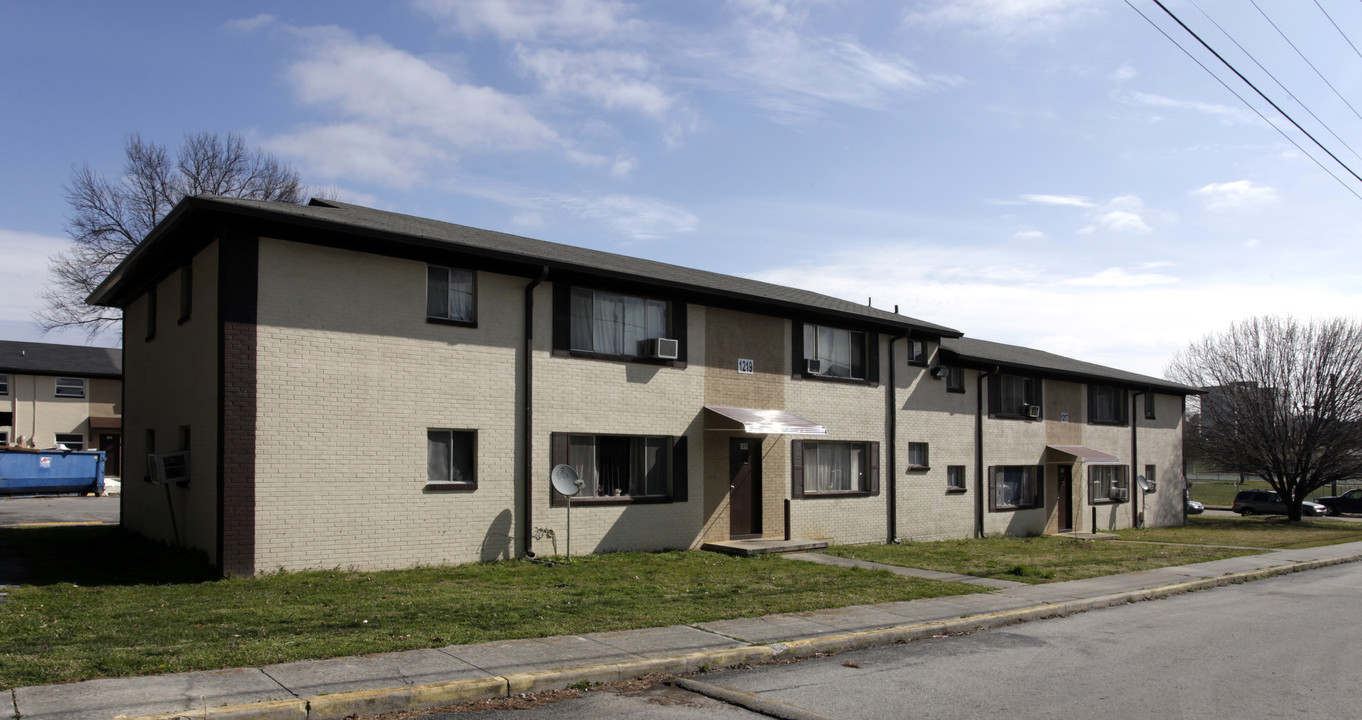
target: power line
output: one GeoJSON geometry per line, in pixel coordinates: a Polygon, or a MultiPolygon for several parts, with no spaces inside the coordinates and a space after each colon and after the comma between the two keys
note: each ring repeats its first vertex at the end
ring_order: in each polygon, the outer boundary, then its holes
{"type": "MultiPolygon", "coordinates": [[[[1207,43],[1175,14],[1165,6],[1161,0],[1152,1],[1207,50],[1246,84],[1260,97],[1267,102],[1279,113],[1339,165],[1362,184],[1362,178],[1308,131],[1264,93],[1252,82],[1207,43]]],[[[1125,0],[1129,6],[1131,0],[1125,0]]]]}
{"type": "Polygon", "coordinates": [[[1212,17],[1194,0],[1190,0],[1193,6],[1197,8],[1218,30],[1228,38],[1293,100],[1340,143],[1350,151],[1355,157],[1362,158],[1356,150],[1333,130],[1330,126],[1317,115],[1299,98],[1293,93],[1247,49],[1241,44],[1212,17]]]}
{"type": "MultiPolygon", "coordinates": [[[[1210,75],[1228,91],[1239,99],[1246,106],[1261,118],[1264,122],[1277,131],[1289,142],[1319,166],[1324,171],[1338,182],[1342,187],[1360,200],[1362,200],[1362,194],[1360,194],[1319,160],[1304,149],[1298,142],[1265,116],[1265,115],[1249,102],[1238,92],[1230,86],[1163,29],[1141,10],[1134,5],[1131,0],[1124,0],[1127,4],[1153,27],[1210,75]]],[[[1355,173],[1352,174],[1357,177],[1355,173]]]]}
{"type": "Polygon", "coordinates": [[[1343,38],[1360,58],[1362,58],[1362,51],[1359,51],[1357,47],[1338,25],[1324,8],[1320,5],[1318,0],[1314,0],[1315,4],[1335,28],[1343,38]]]}
{"type": "Polygon", "coordinates": [[[1362,115],[1332,84],[1283,32],[1258,4],[1257,0],[1249,0],[1258,11],[1278,33],[1320,78],[1349,108],[1361,120],[1362,115]]]}

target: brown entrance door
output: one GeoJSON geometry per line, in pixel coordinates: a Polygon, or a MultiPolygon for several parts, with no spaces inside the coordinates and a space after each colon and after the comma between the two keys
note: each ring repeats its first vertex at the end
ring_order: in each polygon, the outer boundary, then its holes
{"type": "Polygon", "coordinates": [[[730,538],[756,537],[761,535],[760,494],[761,477],[760,460],[760,440],[753,438],[730,438],[730,495],[729,500],[730,538]]]}
{"type": "Polygon", "coordinates": [[[1057,497],[1058,531],[1063,532],[1068,532],[1073,530],[1072,505],[1072,465],[1061,465],[1057,467],[1058,472],[1057,479],[1057,497]]]}
{"type": "Polygon", "coordinates": [[[106,453],[105,474],[109,476],[121,477],[121,448],[120,435],[116,433],[100,433],[98,437],[98,449],[106,453]]]}

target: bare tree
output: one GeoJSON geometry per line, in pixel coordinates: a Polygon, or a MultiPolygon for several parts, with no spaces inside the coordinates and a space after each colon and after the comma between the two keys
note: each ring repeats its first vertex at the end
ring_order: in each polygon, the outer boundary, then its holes
{"type": "Polygon", "coordinates": [[[66,229],[74,244],[54,256],[49,263],[50,285],[41,295],[46,307],[35,313],[35,320],[44,332],[60,328],[81,327],[92,338],[120,323],[121,315],[117,310],[88,305],[84,301],[99,284],[185,196],[209,194],[291,203],[303,203],[307,191],[296,171],[269,154],[250,149],[242,137],[204,132],[185,136],[173,163],[164,146],[133,135],[126,140],[123,174],[112,180],[90,169],[88,163],[76,169],[64,189],[71,210],[66,229]]]}
{"type": "Polygon", "coordinates": [[[1165,372],[1168,378],[1209,391],[1199,402],[1199,422],[1187,435],[1193,451],[1223,471],[1244,473],[1262,478],[1281,496],[1291,521],[1301,520],[1300,503],[1313,491],[1332,482],[1362,476],[1362,325],[1348,318],[1301,322],[1292,318],[1260,317],[1233,324],[1228,331],[1196,341],[1174,359],[1165,372]]]}

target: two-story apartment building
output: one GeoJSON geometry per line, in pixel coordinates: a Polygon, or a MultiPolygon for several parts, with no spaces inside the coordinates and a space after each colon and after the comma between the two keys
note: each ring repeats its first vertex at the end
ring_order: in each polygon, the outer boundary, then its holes
{"type": "Polygon", "coordinates": [[[120,349],[17,341],[0,341],[0,446],[26,444],[45,449],[61,445],[73,450],[102,450],[106,452],[106,474],[118,475],[121,448],[122,362],[120,349]]]}
{"type": "MultiPolygon", "coordinates": [[[[1110,392],[1086,400],[1085,388],[1100,386],[1153,395],[1165,425],[1138,424],[1137,439],[1162,454],[1140,451],[1161,478],[1180,477],[1180,413],[1172,409],[1191,388],[1019,348],[966,340],[953,328],[797,289],[328,201],[302,206],[202,197],[183,201],[91,298],[124,309],[127,455],[122,511],[124,524],[150,536],[204,549],[226,572],[246,574],[283,567],[394,567],[561,553],[568,501],[548,482],[552,467],[570,464],[584,482],[571,502],[574,550],[693,548],[709,541],[794,535],[850,543],[1005,532],[1056,532],[1090,506],[1109,511],[1106,528],[1139,519],[1110,487],[1129,487],[1130,453],[1115,438],[1130,425],[1088,423],[1089,406],[1106,412],[1110,392]],[[999,367],[1024,376],[1066,408],[1066,420],[1030,416],[1032,401],[999,367]]],[[[1181,522],[1180,494],[1163,492],[1146,522],[1181,522]]]]}

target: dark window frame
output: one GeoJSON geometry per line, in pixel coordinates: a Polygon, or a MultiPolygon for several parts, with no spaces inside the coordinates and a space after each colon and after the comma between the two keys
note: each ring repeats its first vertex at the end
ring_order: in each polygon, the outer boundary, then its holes
{"type": "Polygon", "coordinates": [[[1087,466],[1088,472],[1088,502],[1092,505],[1108,505],[1123,502],[1112,499],[1109,492],[1099,498],[1094,492],[1094,487],[1101,487],[1103,481],[1095,477],[1100,469],[1115,469],[1120,471],[1120,477],[1111,479],[1107,484],[1108,488],[1114,487],[1119,489],[1125,488],[1128,502],[1131,482],[1131,475],[1129,466],[1113,464],[1091,464],[1087,466]]]}
{"type": "MultiPolygon", "coordinates": [[[[478,271],[468,268],[427,262],[425,295],[426,301],[426,323],[437,324],[459,327],[476,328],[478,324],[478,271]],[[472,305],[471,310],[471,319],[455,318],[448,315],[444,316],[432,315],[430,311],[431,291],[431,275],[434,270],[445,270],[446,293],[451,282],[451,278],[454,272],[467,272],[470,277],[472,305]]],[[[444,299],[448,304],[448,297],[444,299]]]]}
{"type": "Polygon", "coordinates": [[[9,374],[5,373],[0,373],[0,395],[9,395],[9,374]]]}
{"type": "Polygon", "coordinates": [[[1151,390],[1144,391],[1144,415],[1145,419],[1156,419],[1156,402],[1155,393],[1151,390]]]}
{"type": "Polygon", "coordinates": [[[879,335],[876,331],[796,319],[791,321],[791,378],[803,379],[877,387],[881,384],[880,356],[879,349],[879,335]],[[840,377],[808,372],[808,359],[804,352],[806,326],[823,327],[862,334],[864,378],[840,377]]]}
{"type": "Polygon", "coordinates": [[[997,465],[988,467],[988,503],[990,512],[1007,512],[1043,508],[1045,504],[1044,488],[1045,484],[1045,468],[1044,464],[1038,465],[1020,464],[1022,465],[997,465]],[[1010,468],[1014,468],[1034,471],[1036,474],[1034,480],[1034,499],[1030,504],[1010,505],[998,504],[997,499],[998,474],[1010,468]]]}
{"type": "Polygon", "coordinates": [[[880,495],[880,443],[876,441],[807,441],[794,438],[791,442],[791,499],[872,497],[880,495]],[[809,490],[805,487],[804,456],[804,445],[807,442],[830,444],[847,444],[864,445],[866,488],[862,490],[832,491],[809,490]]]}
{"type": "Polygon", "coordinates": [[[157,331],[157,290],[154,284],[147,292],[147,301],[146,324],[144,340],[148,342],[155,339],[157,331]]]}
{"type": "Polygon", "coordinates": [[[990,418],[1015,419],[1038,421],[1045,419],[1043,391],[1043,381],[1040,377],[1010,373],[990,375],[988,381],[988,410],[990,418]],[[1022,393],[1025,406],[1038,406],[1040,410],[1037,417],[1032,418],[1024,408],[1013,410],[1002,410],[1002,384],[1005,378],[1023,383],[1022,393]]]}
{"type": "Polygon", "coordinates": [[[432,427],[426,429],[427,439],[427,475],[423,490],[430,491],[474,491],[478,489],[478,474],[477,470],[478,442],[476,430],[457,428],[432,427]],[[453,455],[456,450],[455,436],[466,437],[469,457],[468,474],[472,478],[459,480],[447,479],[432,479],[430,472],[430,456],[433,440],[431,436],[438,433],[450,436],[448,444],[450,455],[448,463],[451,474],[456,470],[453,455]]]}
{"type": "Polygon", "coordinates": [[[967,491],[967,485],[968,481],[967,472],[967,467],[964,465],[951,465],[946,467],[946,489],[948,493],[963,493],[967,491]],[[955,482],[951,476],[958,475],[958,482],[955,482]]]}
{"type": "Polygon", "coordinates": [[[906,469],[910,471],[924,471],[930,469],[929,443],[925,442],[909,442],[907,450],[907,464],[906,469]],[[920,449],[924,462],[918,463],[913,462],[914,451],[920,449]]]}
{"type": "Polygon", "coordinates": [[[681,369],[687,368],[687,305],[684,301],[673,299],[661,294],[647,294],[624,288],[618,288],[605,284],[574,282],[566,280],[553,283],[553,311],[552,354],[556,357],[565,357],[660,366],[681,369]],[[602,353],[572,349],[572,292],[574,288],[609,293],[646,300],[660,301],[667,303],[667,338],[677,340],[677,359],[652,358],[634,355],[602,353]]]}
{"type": "Polygon", "coordinates": [[[1095,425],[1124,426],[1129,425],[1129,393],[1124,389],[1114,385],[1094,384],[1090,383],[1087,387],[1088,405],[1088,424],[1095,425]],[[1106,415],[1098,416],[1095,410],[1099,405],[1099,396],[1105,393],[1111,393],[1115,395],[1116,404],[1114,416],[1106,415]]]}
{"type": "Polygon", "coordinates": [[[85,436],[80,433],[54,433],[54,443],[65,445],[71,450],[76,451],[81,451],[85,449],[85,436]],[[73,444],[78,447],[72,447],[73,444]],[[66,437],[66,440],[61,439],[66,437]]]}
{"type": "Polygon", "coordinates": [[[192,312],[192,300],[193,284],[192,261],[180,267],[179,276],[179,314],[177,324],[183,324],[190,320],[192,312]]]}
{"type": "MultiPolygon", "coordinates": [[[[573,507],[580,507],[684,503],[688,501],[689,480],[688,467],[688,438],[684,435],[670,436],[657,434],[579,433],[551,432],[550,437],[550,468],[562,464],[570,464],[570,438],[574,436],[632,438],[663,438],[670,441],[670,452],[666,458],[668,465],[668,493],[664,495],[650,495],[634,496],[624,495],[604,497],[573,497],[571,503],[573,507]]],[[[551,507],[567,507],[568,497],[558,492],[549,482],[550,502],[551,507]]]]}
{"type": "Polygon", "coordinates": [[[1145,476],[1150,486],[1150,490],[1146,491],[1149,494],[1153,494],[1157,492],[1158,485],[1156,477],[1157,468],[1157,464],[1145,464],[1145,476]]]}
{"type": "Polygon", "coordinates": [[[947,392],[956,393],[965,393],[966,389],[964,375],[964,368],[960,366],[947,366],[946,387],[947,392]]]}
{"type": "Polygon", "coordinates": [[[930,342],[926,340],[910,339],[907,360],[907,364],[911,366],[919,366],[924,367],[928,366],[931,352],[930,342]]]}

